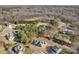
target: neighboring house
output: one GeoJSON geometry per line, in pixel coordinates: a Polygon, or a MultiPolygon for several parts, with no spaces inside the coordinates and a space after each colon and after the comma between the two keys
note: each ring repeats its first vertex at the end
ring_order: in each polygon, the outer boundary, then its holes
{"type": "Polygon", "coordinates": [[[69,25],[64,25],[66,26],[63,26],[59,32],[60,33],[70,35],[74,35],[75,34],[75,30],[74,32],[73,28],[70,28],[69,25]]]}
{"type": "Polygon", "coordinates": [[[62,49],[58,46],[49,46],[47,49],[48,53],[51,54],[59,54],[60,53],[62,49]]]}
{"type": "Polygon", "coordinates": [[[64,42],[63,40],[54,38],[53,41],[56,43],[63,45],[65,44],[65,40],[64,42]]]}
{"type": "Polygon", "coordinates": [[[25,47],[24,46],[20,44],[16,44],[15,46],[9,48],[9,52],[11,53],[20,54],[24,53],[25,49],[25,47]]]}
{"type": "Polygon", "coordinates": [[[47,42],[38,40],[35,40],[31,43],[34,44],[35,46],[42,47],[46,47],[47,46],[47,42]]]}
{"type": "Polygon", "coordinates": [[[75,33],[73,30],[65,29],[61,32],[64,34],[70,35],[74,35],[75,33]]]}
{"type": "Polygon", "coordinates": [[[60,30],[59,33],[70,35],[74,35],[75,33],[75,31],[70,29],[64,28],[60,30]]]}
{"type": "Polygon", "coordinates": [[[7,35],[6,33],[6,38],[9,40],[14,40],[15,39],[15,35],[12,33],[8,33],[7,35]]]}
{"type": "Polygon", "coordinates": [[[61,45],[65,45],[70,46],[73,44],[69,41],[66,41],[62,39],[53,38],[52,41],[53,41],[61,45]]]}
{"type": "Polygon", "coordinates": [[[12,33],[14,32],[10,33],[7,33],[5,36],[7,40],[16,41],[20,41],[20,36],[16,33],[12,33]]]}

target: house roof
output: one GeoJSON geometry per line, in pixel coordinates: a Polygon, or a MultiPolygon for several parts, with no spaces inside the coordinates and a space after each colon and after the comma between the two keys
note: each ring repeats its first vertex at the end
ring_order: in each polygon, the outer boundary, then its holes
{"type": "Polygon", "coordinates": [[[9,48],[9,51],[12,53],[17,53],[15,54],[23,53],[25,50],[24,46],[20,44],[17,44],[9,48]]]}
{"type": "Polygon", "coordinates": [[[57,46],[52,46],[48,47],[48,53],[50,53],[55,54],[60,52],[61,48],[57,46]]]}
{"type": "Polygon", "coordinates": [[[35,40],[31,43],[33,44],[40,47],[43,46],[47,45],[47,43],[45,41],[35,40]]]}

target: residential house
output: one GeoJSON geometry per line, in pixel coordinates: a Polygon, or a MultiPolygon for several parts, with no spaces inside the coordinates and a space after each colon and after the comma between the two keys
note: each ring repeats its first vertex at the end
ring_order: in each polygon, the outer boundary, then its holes
{"type": "Polygon", "coordinates": [[[6,38],[9,40],[14,40],[15,39],[15,35],[12,33],[8,33],[7,35],[6,33],[6,38]]]}
{"type": "Polygon", "coordinates": [[[17,33],[11,32],[13,33],[7,33],[5,36],[7,40],[14,41],[20,41],[20,37],[17,33]]]}
{"type": "Polygon", "coordinates": [[[51,46],[47,47],[47,50],[49,54],[59,54],[60,53],[62,49],[58,46],[51,46]]]}
{"type": "Polygon", "coordinates": [[[74,35],[76,33],[72,30],[68,29],[64,29],[62,32],[64,34],[70,35],[74,35]]]}
{"type": "Polygon", "coordinates": [[[70,35],[74,35],[75,34],[75,30],[74,32],[73,28],[70,28],[69,25],[64,25],[66,26],[63,26],[59,32],[60,33],[70,35]]]}
{"type": "Polygon", "coordinates": [[[46,47],[47,46],[47,42],[38,40],[35,40],[31,43],[34,44],[35,46],[42,47],[46,47]]]}
{"type": "Polygon", "coordinates": [[[11,53],[20,54],[24,53],[25,49],[25,47],[24,46],[20,44],[16,44],[15,46],[9,48],[9,52],[11,53]]]}
{"type": "Polygon", "coordinates": [[[53,41],[61,45],[65,45],[70,46],[73,44],[69,41],[66,41],[62,39],[53,38],[52,41],[53,41]]]}

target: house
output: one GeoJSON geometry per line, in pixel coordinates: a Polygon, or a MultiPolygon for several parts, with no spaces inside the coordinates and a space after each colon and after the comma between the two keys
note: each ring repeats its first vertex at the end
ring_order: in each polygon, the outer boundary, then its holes
{"type": "Polygon", "coordinates": [[[62,49],[58,46],[51,46],[47,47],[47,50],[49,54],[59,54],[60,53],[62,49]]]}
{"type": "Polygon", "coordinates": [[[69,25],[64,25],[66,26],[63,26],[59,32],[60,33],[70,35],[74,35],[75,33],[75,32],[72,27],[71,29],[69,25]]]}
{"type": "Polygon", "coordinates": [[[15,35],[12,33],[8,33],[7,35],[6,33],[6,38],[9,40],[14,40],[15,39],[15,35]]]}
{"type": "Polygon", "coordinates": [[[68,41],[61,39],[54,38],[51,40],[61,45],[71,46],[73,44],[69,41],[68,41]]]}
{"type": "Polygon", "coordinates": [[[24,46],[20,44],[18,44],[14,45],[14,46],[9,48],[9,52],[11,53],[20,54],[24,53],[25,49],[25,47],[24,46]]]}
{"type": "Polygon", "coordinates": [[[66,42],[61,39],[53,38],[52,41],[55,41],[53,42],[57,43],[61,45],[64,45],[65,43],[66,42]]]}
{"type": "Polygon", "coordinates": [[[17,33],[11,32],[13,33],[7,33],[5,36],[7,40],[14,41],[20,41],[20,37],[17,33]]]}
{"type": "Polygon", "coordinates": [[[35,40],[31,43],[34,44],[35,46],[42,47],[46,47],[47,46],[47,42],[38,40],[35,40]]]}
{"type": "Polygon", "coordinates": [[[70,35],[74,35],[76,33],[72,30],[68,29],[64,29],[62,32],[64,34],[70,35]]]}

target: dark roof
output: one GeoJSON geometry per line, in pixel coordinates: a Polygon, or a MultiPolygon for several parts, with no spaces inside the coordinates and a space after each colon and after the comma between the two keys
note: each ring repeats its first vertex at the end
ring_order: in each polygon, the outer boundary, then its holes
{"type": "Polygon", "coordinates": [[[53,54],[57,53],[60,48],[57,46],[51,46],[49,47],[48,48],[48,53],[53,54]]]}

